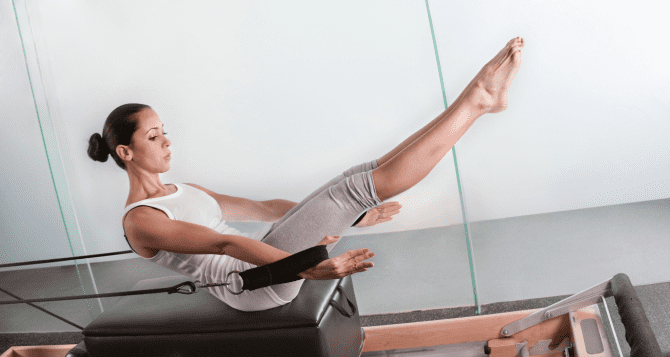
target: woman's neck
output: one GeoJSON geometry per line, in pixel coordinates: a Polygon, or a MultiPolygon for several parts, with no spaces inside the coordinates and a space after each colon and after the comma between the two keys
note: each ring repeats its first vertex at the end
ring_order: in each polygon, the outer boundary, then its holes
{"type": "Polygon", "coordinates": [[[130,185],[127,205],[144,199],[150,198],[161,197],[170,194],[174,192],[175,187],[170,187],[162,183],[158,175],[159,174],[143,175],[129,172],[129,177],[130,185]]]}

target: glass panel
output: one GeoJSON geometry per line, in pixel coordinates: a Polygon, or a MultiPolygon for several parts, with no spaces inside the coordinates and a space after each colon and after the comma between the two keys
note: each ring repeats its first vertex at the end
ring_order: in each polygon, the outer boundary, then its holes
{"type": "Polygon", "coordinates": [[[666,63],[668,48],[662,45],[670,25],[661,17],[664,12],[656,1],[642,1],[628,4],[600,1],[535,2],[519,1],[500,3],[473,1],[469,2],[436,2],[431,5],[441,56],[448,98],[455,98],[470,80],[512,37],[521,36],[526,40],[522,64],[509,92],[509,107],[504,113],[483,116],[457,145],[471,231],[483,304],[575,293],[620,273],[626,273],[636,285],[670,280],[665,254],[670,248],[667,233],[670,227],[669,152],[670,144],[665,135],[670,131],[670,70],[666,63]]]}
{"type": "MultiPolygon", "coordinates": [[[[0,135],[2,169],[0,176],[2,235],[2,248],[0,252],[0,264],[59,258],[83,254],[83,249],[68,195],[67,187],[44,97],[25,8],[20,4],[15,6],[10,2],[3,2],[0,6],[2,14],[12,14],[1,24],[3,31],[0,62],[12,65],[2,66],[1,75],[4,84],[0,88],[0,95],[5,98],[0,105],[4,127],[0,135]]],[[[90,268],[80,260],[76,266],[71,262],[52,263],[25,267],[9,267],[1,269],[0,298],[5,301],[61,296],[64,291],[82,294],[95,293],[90,268]]],[[[65,321],[29,305],[1,305],[0,333],[60,331],[80,331],[73,325],[86,326],[101,310],[96,300],[39,303],[35,305],[70,322],[65,321]]]]}
{"type": "MultiPolygon", "coordinates": [[[[184,5],[153,1],[110,1],[58,4],[46,0],[27,3],[44,85],[85,247],[91,254],[128,249],[120,224],[128,193],[128,176],[110,160],[102,165],[86,157],[86,143],[93,132],[101,132],[105,118],[116,106],[131,102],[147,103],[157,111],[172,142],[171,170],[161,175],[162,182],[193,182],[219,193],[259,200],[279,198],[298,201],[325,182],[353,165],[379,158],[445,110],[426,6],[424,2],[388,1],[274,2],[213,2],[184,5]]],[[[392,222],[365,229],[350,228],[331,255],[366,246],[376,253],[375,268],[354,277],[361,315],[475,304],[454,161],[450,152],[423,182],[396,198],[405,208],[392,222]]],[[[102,292],[126,289],[138,280],[175,274],[135,256],[131,260],[118,257],[102,258],[93,266],[102,292]]],[[[253,231],[258,225],[239,226],[253,231]]],[[[105,298],[103,306],[114,303],[105,298]]]]}

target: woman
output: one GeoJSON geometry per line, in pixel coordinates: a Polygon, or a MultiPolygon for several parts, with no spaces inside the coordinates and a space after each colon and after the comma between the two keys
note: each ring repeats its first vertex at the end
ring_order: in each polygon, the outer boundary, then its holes
{"type": "MultiPolygon", "coordinates": [[[[508,89],[520,65],[520,51],[524,44],[520,37],[510,41],[476,76],[452,105],[435,119],[381,158],[351,168],[324,185],[298,204],[284,200],[255,201],[218,194],[196,184],[163,184],[158,175],[170,169],[170,141],[165,135],[159,117],[148,105],[126,104],[115,109],[106,120],[102,136],[96,133],[90,137],[88,153],[93,160],[105,162],[110,153],[118,165],[129,173],[130,189],[122,222],[128,243],[135,252],[146,259],[204,283],[224,281],[227,273],[233,270],[242,271],[273,262],[318,244],[327,245],[331,251],[341,233],[354,223],[358,227],[369,226],[388,221],[399,212],[400,206],[397,202],[382,203],[415,185],[429,173],[473,123],[482,114],[500,112],[506,108],[508,89]],[[272,226],[250,237],[225,225],[225,219],[275,222],[272,226]]],[[[256,311],[280,306],[289,302],[298,294],[302,280],[233,295],[222,287],[205,289],[232,307],[243,311],[256,311]]],[[[333,279],[365,271],[374,264],[364,261],[375,255],[367,249],[357,249],[327,260],[298,275],[305,279],[333,279]]]]}

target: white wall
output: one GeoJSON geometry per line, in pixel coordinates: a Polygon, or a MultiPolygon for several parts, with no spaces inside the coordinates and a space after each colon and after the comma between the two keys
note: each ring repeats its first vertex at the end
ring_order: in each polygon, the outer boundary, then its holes
{"type": "Polygon", "coordinates": [[[656,1],[614,2],[610,1],[541,1],[521,0],[499,2],[477,0],[465,2],[430,1],[448,96],[455,96],[479,69],[510,38],[522,36],[527,44],[523,51],[521,67],[511,87],[508,109],[504,113],[482,117],[456,146],[466,196],[468,220],[478,221],[661,199],[670,197],[670,139],[670,68],[667,64],[670,51],[667,42],[670,25],[665,18],[670,5],[656,1]]]}
{"type": "MultiPolygon", "coordinates": [[[[297,201],[332,176],[356,163],[379,157],[444,110],[425,1],[239,2],[76,1],[60,2],[35,0],[27,3],[46,92],[88,253],[126,250],[119,222],[128,191],[127,175],[112,162],[95,163],[86,156],[87,140],[93,132],[101,132],[105,117],[118,105],[129,102],[150,103],[158,112],[172,141],[172,169],[161,177],[164,182],[195,182],[217,192],[257,199],[283,198],[297,201]]],[[[522,35],[526,40],[522,67],[513,83],[507,112],[482,117],[456,146],[469,219],[477,221],[670,197],[667,160],[670,99],[667,47],[661,34],[669,32],[659,17],[664,11],[650,2],[635,2],[635,7],[609,2],[442,2],[432,1],[431,9],[449,104],[477,72],[511,38],[522,35]]],[[[405,208],[394,222],[369,229],[348,231],[353,235],[461,224],[461,211],[451,152],[422,183],[397,198],[405,208]]]]}

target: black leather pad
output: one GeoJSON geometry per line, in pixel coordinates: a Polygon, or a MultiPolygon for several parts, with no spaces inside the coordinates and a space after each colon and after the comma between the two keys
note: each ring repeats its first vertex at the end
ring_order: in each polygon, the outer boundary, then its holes
{"type": "MultiPolygon", "coordinates": [[[[293,353],[314,356],[357,356],[362,346],[360,318],[357,312],[349,318],[330,305],[332,300],[349,312],[352,310],[346,299],[356,305],[351,276],[337,280],[306,280],[296,298],[288,304],[264,311],[244,312],[231,308],[204,290],[190,295],[168,293],[128,296],[121,298],[116,305],[106,310],[85,328],[83,332],[89,354],[93,357],[120,355],[190,356],[246,355],[283,356],[293,353]]],[[[185,277],[175,276],[142,281],[136,284],[132,290],[148,289],[173,286],[189,280],[185,277]]]]}

